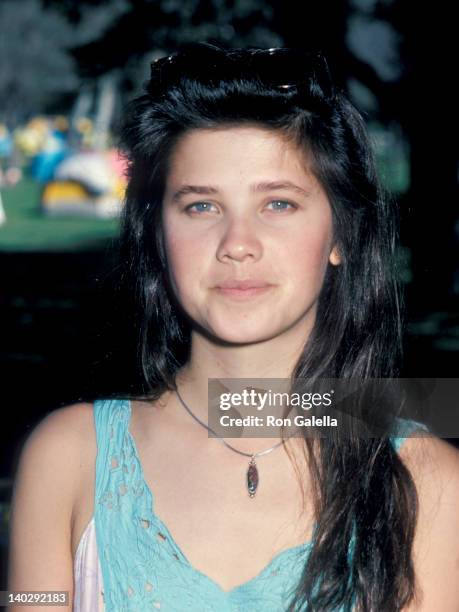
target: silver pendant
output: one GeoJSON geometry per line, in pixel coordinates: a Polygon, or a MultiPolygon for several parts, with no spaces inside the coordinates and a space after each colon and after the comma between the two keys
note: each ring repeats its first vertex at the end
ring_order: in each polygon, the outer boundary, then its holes
{"type": "Polygon", "coordinates": [[[254,456],[251,458],[247,472],[247,487],[249,495],[252,499],[254,497],[259,483],[259,476],[254,456]]]}

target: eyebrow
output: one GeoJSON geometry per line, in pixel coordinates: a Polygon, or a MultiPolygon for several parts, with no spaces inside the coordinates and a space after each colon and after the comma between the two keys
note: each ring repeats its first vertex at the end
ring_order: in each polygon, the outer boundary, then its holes
{"type": "MultiPolygon", "coordinates": [[[[275,190],[280,190],[284,189],[293,191],[307,197],[310,192],[289,181],[264,181],[250,186],[250,191],[255,192],[261,192],[275,190]]],[[[210,186],[184,185],[172,195],[172,202],[178,202],[184,195],[189,194],[211,195],[220,193],[217,187],[210,186]]]]}

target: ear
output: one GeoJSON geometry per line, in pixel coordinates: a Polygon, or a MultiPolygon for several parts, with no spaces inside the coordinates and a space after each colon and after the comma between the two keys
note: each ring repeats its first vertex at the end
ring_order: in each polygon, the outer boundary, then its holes
{"type": "Polygon", "coordinates": [[[336,245],[335,245],[330,253],[329,258],[329,262],[333,265],[337,266],[337,265],[341,264],[341,258],[340,254],[336,245]]]}

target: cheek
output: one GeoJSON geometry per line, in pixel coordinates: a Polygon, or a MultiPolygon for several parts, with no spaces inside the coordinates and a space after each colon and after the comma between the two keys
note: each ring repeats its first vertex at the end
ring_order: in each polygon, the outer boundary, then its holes
{"type": "Polygon", "coordinates": [[[178,294],[189,293],[188,288],[196,284],[197,273],[203,270],[205,265],[209,263],[209,255],[205,248],[205,245],[198,242],[188,235],[181,234],[177,231],[173,233],[165,230],[165,247],[169,273],[173,284],[178,294]]]}
{"type": "Polygon", "coordinates": [[[306,280],[310,283],[321,285],[328,263],[331,246],[331,235],[327,228],[319,228],[313,229],[312,227],[294,236],[287,242],[288,264],[290,269],[294,271],[294,277],[296,282],[301,282],[306,280]]]}

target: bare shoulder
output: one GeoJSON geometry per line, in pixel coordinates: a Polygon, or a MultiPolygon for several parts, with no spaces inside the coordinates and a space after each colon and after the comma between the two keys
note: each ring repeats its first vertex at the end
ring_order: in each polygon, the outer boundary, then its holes
{"type": "Polygon", "coordinates": [[[74,501],[81,477],[81,468],[91,434],[92,404],[79,403],[67,406],[53,411],[44,417],[28,436],[21,451],[14,481],[10,523],[10,546],[8,576],[10,590],[68,590],[73,593],[73,569],[70,542],[74,501]]]}
{"type": "Polygon", "coordinates": [[[56,409],[46,415],[35,427],[27,438],[21,453],[18,470],[23,469],[27,463],[35,466],[35,472],[41,467],[45,469],[45,475],[51,469],[59,472],[65,470],[68,479],[70,475],[68,470],[78,472],[78,466],[75,459],[81,456],[94,428],[91,403],[77,403],[56,409]]]}
{"type": "Polygon", "coordinates": [[[59,408],[51,412],[43,418],[33,431],[26,442],[23,454],[23,460],[35,466],[33,470],[41,470],[41,473],[59,481],[62,495],[66,495],[71,507],[73,526],[75,506],[79,501],[82,494],[86,489],[88,481],[93,477],[95,458],[97,450],[93,408],[93,403],[76,403],[59,408]]]}
{"type": "Polygon", "coordinates": [[[459,451],[449,443],[434,436],[423,436],[407,439],[399,454],[411,473],[417,489],[419,504],[419,511],[413,550],[413,559],[418,587],[418,598],[406,611],[425,611],[439,609],[446,612],[459,610],[459,590],[457,586],[459,582],[459,451]]]}

